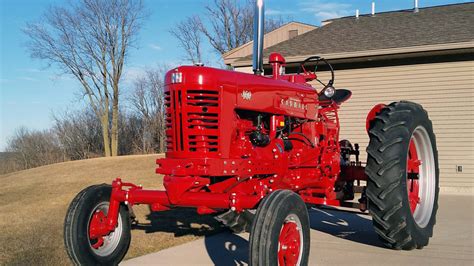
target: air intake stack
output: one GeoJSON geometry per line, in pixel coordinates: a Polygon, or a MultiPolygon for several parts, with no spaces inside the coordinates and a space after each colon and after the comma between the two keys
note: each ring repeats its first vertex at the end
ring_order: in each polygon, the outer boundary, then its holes
{"type": "Polygon", "coordinates": [[[414,13],[418,13],[419,11],[419,5],[418,0],[414,0],[414,10],[413,8],[414,13]]]}
{"type": "Polygon", "coordinates": [[[256,0],[253,29],[254,33],[253,44],[253,70],[254,74],[259,75],[263,75],[264,72],[263,67],[263,63],[264,29],[264,0],[256,0]]]}

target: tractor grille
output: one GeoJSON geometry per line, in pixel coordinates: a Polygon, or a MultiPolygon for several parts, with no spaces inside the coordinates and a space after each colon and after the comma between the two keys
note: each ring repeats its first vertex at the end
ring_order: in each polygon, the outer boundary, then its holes
{"type": "Polygon", "coordinates": [[[164,94],[165,104],[165,122],[166,130],[165,128],[166,140],[166,147],[167,151],[173,151],[174,147],[173,134],[173,127],[172,125],[173,121],[172,117],[173,111],[171,104],[171,100],[172,96],[170,91],[166,91],[164,94]]]}
{"type": "Polygon", "coordinates": [[[167,147],[167,151],[184,152],[218,152],[219,146],[218,134],[219,122],[219,91],[215,90],[193,90],[175,89],[165,93],[166,117],[166,125],[167,147]]]}

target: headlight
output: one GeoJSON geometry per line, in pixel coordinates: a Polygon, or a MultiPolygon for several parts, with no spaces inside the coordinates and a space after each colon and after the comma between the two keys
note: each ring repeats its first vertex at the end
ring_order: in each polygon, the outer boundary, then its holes
{"type": "Polygon", "coordinates": [[[181,83],[182,81],[182,73],[180,72],[175,72],[171,74],[171,83],[181,83]]]}
{"type": "Polygon", "coordinates": [[[327,87],[324,91],[324,95],[328,98],[330,98],[334,96],[335,92],[335,88],[331,86],[327,87]]]}

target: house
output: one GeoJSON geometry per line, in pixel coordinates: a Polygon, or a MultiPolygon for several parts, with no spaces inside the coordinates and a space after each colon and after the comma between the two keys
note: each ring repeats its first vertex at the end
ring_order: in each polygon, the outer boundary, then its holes
{"type": "MultiPolygon", "coordinates": [[[[345,17],[326,21],[318,28],[266,48],[264,52],[264,59],[272,52],[280,52],[287,60],[287,72],[293,73],[298,71],[300,62],[311,55],[319,55],[329,60],[334,66],[336,73],[335,88],[349,88],[353,93],[352,98],[342,106],[340,114],[341,124],[341,139],[347,139],[360,144],[363,152],[368,143],[368,137],[365,131],[365,120],[368,112],[376,103],[388,103],[400,100],[408,100],[422,104],[429,114],[433,122],[438,144],[441,190],[473,193],[474,183],[474,3],[457,4],[422,8],[418,10],[402,10],[368,15],[345,17]]],[[[244,56],[229,63],[236,71],[251,72],[251,56],[244,56]]],[[[327,71],[321,67],[319,77],[327,80],[327,71]]],[[[318,88],[318,83],[314,82],[314,87],[318,88]]],[[[365,151],[361,158],[365,161],[365,151]]]]}
{"type": "MultiPolygon", "coordinates": [[[[316,29],[317,27],[312,25],[296,22],[290,22],[264,35],[264,48],[272,46],[282,42],[288,40],[312,30],[316,29]]],[[[236,59],[252,55],[253,51],[253,40],[241,46],[231,50],[223,55],[225,65],[232,65],[236,59]]]]}

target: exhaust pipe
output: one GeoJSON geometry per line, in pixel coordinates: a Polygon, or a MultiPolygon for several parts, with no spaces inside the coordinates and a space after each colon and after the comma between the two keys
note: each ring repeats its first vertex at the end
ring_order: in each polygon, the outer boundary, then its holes
{"type": "Polygon", "coordinates": [[[254,15],[253,36],[253,71],[255,75],[263,75],[264,72],[263,67],[263,56],[264,34],[264,5],[263,0],[256,0],[255,11],[254,15]]]}

